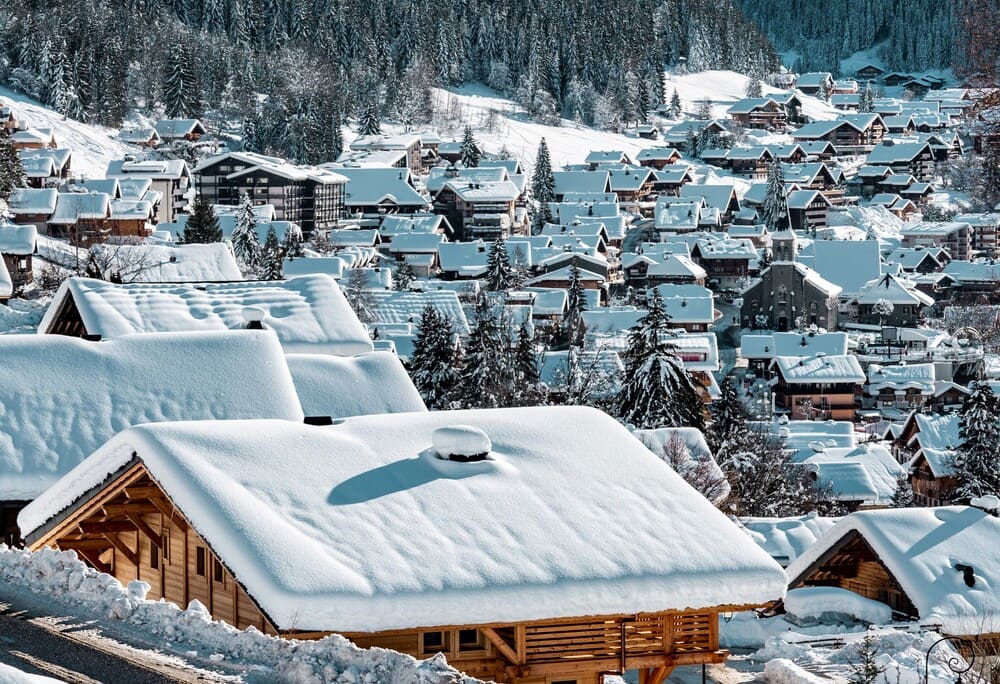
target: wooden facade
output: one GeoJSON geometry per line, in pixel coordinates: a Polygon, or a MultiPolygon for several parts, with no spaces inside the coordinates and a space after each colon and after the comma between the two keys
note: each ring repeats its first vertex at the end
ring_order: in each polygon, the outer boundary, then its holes
{"type": "Polygon", "coordinates": [[[859,533],[854,531],[849,533],[822,556],[806,571],[789,582],[789,589],[807,586],[829,586],[843,588],[870,599],[882,602],[890,606],[896,615],[906,618],[920,618],[917,610],[896,579],[871,547],[859,533]]]}
{"type": "MultiPolygon", "coordinates": [[[[443,652],[450,664],[472,676],[517,684],[599,684],[604,674],[638,670],[640,683],[661,684],[676,666],[723,662],[729,653],[719,648],[719,612],[751,608],[747,606],[717,606],[690,611],[591,616],[505,624],[443,625],[374,633],[344,633],[361,647],[387,647],[422,659],[443,652]]],[[[47,546],[74,551],[90,565],[123,581],[139,580],[150,583],[149,599],[161,598],[184,607],[195,598],[205,605],[213,617],[241,628],[252,626],[267,634],[303,639],[321,638],[331,632],[308,632],[278,629],[237,578],[150,475],[139,459],[133,459],[93,494],[28,536],[32,550],[47,546]]]]}

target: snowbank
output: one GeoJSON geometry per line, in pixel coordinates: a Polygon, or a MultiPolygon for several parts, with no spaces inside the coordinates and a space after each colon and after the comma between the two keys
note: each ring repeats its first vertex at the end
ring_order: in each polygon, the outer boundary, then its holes
{"type": "Polygon", "coordinates": [[[791,590],[787,593],[784,603],[787,612],[799,619],[820,618],[826,613],[846,615],[870,624],[885,624],[892,620],[892,610],[888,605],[864,597],[848,590],[837,587],[804,587],[791,590]]]}
{"type": "Polygon", "coordinates": [[[777,658],[766,663],[764,670],[764,680],[770,684],[826,684],[829,680],[810,673],[787,658],[777,658]]]}
{"type": "MultiPolygon", "coordinates": [[[[426,684],[473,684],[476,680],[461,675],[440,656],[420,661],[410,656],[386,649],[362,649],[336,634],[317,641],[292,641],[265,635],[251,627],[242,632],[225,623],[211,620],[207,608],[193,600],[185,611],[170,602],[144,600],[147,584],[132,581],[126,589],[111,575],[97,572],[77,559],[74,551],[61,552],[46,548],[34,553],[0,545],[0,588],[44,597],[60,608],[69,608],[75,616],[101,620],[121,621],[140,637],[153,636],[159,647],[170,649],[180,655],[190,655],[191,649],[216,661],[242,664],[261,670],[273,680],[285,682],[416,682],[426,684]]],[[[5,670],[0,668],[0,684],[29,682],[33,684],[52,681],[44,678],[5,679],[5,670]]]]}
{"type": "Polygon", "coordinates": [[[44,684],[57,683],[61,681],[56,679],[27,673],[0,662],[0,684],[44,684]]]}

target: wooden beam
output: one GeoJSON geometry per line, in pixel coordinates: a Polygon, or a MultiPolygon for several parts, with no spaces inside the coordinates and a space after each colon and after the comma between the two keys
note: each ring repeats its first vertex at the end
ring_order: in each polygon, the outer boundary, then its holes
{"type": "Polygon", "coordinates": [[[519,662],[517,653],[493,628],[487,627],[480,630],[484,635],[508,661],[511,664],[518,664],[519,662]]]}
{"type": "Polygon", "coordinates": [[[74,550],[85,549],[106,549],[111,545],[105,537],[100,538],[61,539],[57,542],[58,546],[63,547],[70,548],[74,550]]]}
{"type": "Polygon", "coordinates": [[[160,489],[155,485],[150,484],[148,485],[142,484],[144,485],[136,485],[127,487],[124,492],[127,498],[134,500],[139,499],[145,499],[158,496],[160,495],[160,489]]]}
{"type": "Polygon", "coordinates": [[[158,509],[151,503],[126,503],[122,504],[107,504],[102,507],[109,517],[127,516],[130,514],[138,515],[158,513],[158,509]]]}
{"type": "Polygon", "coordinates": [[[662,684],[669,676],[675,668],[671,666],[660,666],[662,667],[653,668],[650,673],[647,684],[662,684]]]}
{"type": "Polygon", "coordinates": [[[137,516],[127,511],[126,516],[136,527],[141,532],[154,544],[162,551],[163,543],[161,535],[154,530],[138,515],[137,516]]]}
{"type": "Polygon", "coordinates": [[[134,532],[137,528],[133,522],[126,520],[109,520],[101,522],[84,522],[80,523],[79,528],[83,534],[100,534],[116,532],[134,532]]]}
{"type": "Polygon", "coordinates": [[[172,505],[169,501],[159,495],[148,497],[149,502],[166,518],[174,525],[185,531],[188,526],[186,522],[180,514],[172,505]]]}
{"type": "Polygon", "coordinates": [[[527,627],[523,624],[515,625],[515,630],[516,662],[520,665],[525,665],[527,658],[526,653],[527,631],[527,627]]]}
{"type": "Polygon", "coordinates": [[[106,534],[105,538],[116,550],[124,555],[126,559],[134,565],[138,566],[138,552],[133,550],[114,534],[106,534]]]}
{"type": "Polygon", "coordinates": [[[112,569],[110,565],[100,560],[100,553],[95,549],[75,549],[81,557],[99,571],[108,574],[112,574],[112,569]]]}

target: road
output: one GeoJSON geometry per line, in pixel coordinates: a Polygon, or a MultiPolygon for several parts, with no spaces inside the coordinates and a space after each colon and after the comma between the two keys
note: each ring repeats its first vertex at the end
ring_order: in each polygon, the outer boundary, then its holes
{"type": "Polygon", "coordinates": [[[199,682],[218,681],[208,673],[186,668],[161,655],[124,646],[101,636],[85,621],[57,618],[14,608],[10,604],[0,602],[0,661],[27,672],[51,677],[76,684],[158,684],[178,682],[199,682]]]}

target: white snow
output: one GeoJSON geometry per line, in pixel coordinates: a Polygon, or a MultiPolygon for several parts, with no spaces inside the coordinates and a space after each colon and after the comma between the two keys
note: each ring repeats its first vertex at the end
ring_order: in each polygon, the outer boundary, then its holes
{"type": "Polygon", "coordinates": [[[26,673],[13,667],[0,662],[0,684],[55,684],[63,681],[43,676],[26,673]]]}
{"type": "Polygon", "coordinates": [[[102,178],[109,161],[119,159],[135,149],[114,138],[115,130],[86,124],[64,117],[56,112],[41,105],[24,95],[0,86],[0,102],[10,105],[20,119],[24,120],[33,128],[51,128],[60,147],[74,149],[72,168],[73,174],[92,178],[102,178]]]}
{"type": "MultiPolygon", "coordinates": [[[[666,87],[671,93],[676,90],[686,111],[696,112],[699,102],[707,100],[712,102],[712,116],[719,119],[727,118],[728,107],[737,101],[745,98],[746,88],[749,78],[745,75],[730,71],[713,70],[715,71],[693,72],[681,75],[668,73],[666,80],[666,87]]],[[[826,120],[836,118],[841,112],[815,97],[798,94],[799,98],[802,102],[802,114],[814,120],[826,120]]],[[[762,84],[762,93],[765,97],[771,94],[787,92],[762,84]]]]}
{"type": "Polygon", "coordinates": [[[347,418],[341,424],[322,428],[281,421],[216,421],[147,425],[123,431],[55,487],[22,511],[19,521],[28,535],[136,455],[278,627],[312,630],[377,631],[447,624],[476,624],[745,604],[761,605],[784,595],[786,577],[781,568],[723,515],[606,414],[581,406],[414,413],[347,418]],[[436,428],[471,424],[490,436],[492,460],[466,464],[440,461],[429,448],[436,428]]]}
{"type": "Polygon", "coordinates": [[[775,518],[753,517],[740,518],[739,522],[753,539],[778,562],[785,566],[814,544],[819,537],[836,524],[838,518],[822,517],[812,513],[801,517],[775,518]]]}
{"type": "Polygon", "coordinates": [[[360,415],[395,413],[427,410],[423,402],[401,362],[396,355],[386,352],[372,352],[351,357],[341,357],[317,354],[289,354],[286,358],[305,415],[338,418],[360,415]]]}
{"type": "Polygon", "coordinates": [[[767,662],[764,669],[764,680],[769,684],[824,684],[830,680],[809,672],[796,664],[791,660],[784,658],[776,658],[767,662]]]}
{"type": "Polygon", "coordinates": [[[227,418],[279,418],[301,421],[302,413],[277,338],[266,330],[133,336],[98,343],[57,335],[0,335],[0,429],[0,500],[22,500],[35,498],[119,431],[136,424],[168,420],[227,418]]]}
{"type": "Polygon", "coordinates": [[[106,266],[106,272],[118,274],[122,282],[181,283],[202,282],[239,281],[243,278],[229,244],[221,243],[189,244],[173,246],[150,244],[107,244],[93,246],[100,255],[100,263],[106,266]]]}
{"type": "MultiPolygon", "coordinates": [[[[75,551],[60,552],[46,548],[35,553],[0,546],[0,588],[32,596],[56,612],[86,621],[88,628],[116,635],[126,633],[129,641],[139,641],[187,660],[197,657],[208,663],[223,663],[253,673],[251,680],[311,683],[320,681],[341,684],[396,682],[474,684],[477,680],[462,675],[449,666],[441,655],[421,661],[388,649],[361,649],[338,634],[314,641],[287,640],[263,634],[252,627],[240,631],[225,623],[212,620],[206,607],[195,599],[185,610],[169,602],[145,600],[146,583],[132,582],[125,588],[112,576],[98,572],[77,559],[75,551]]],[[[12,679],[13,684],[39,684],[56,680],[41,679],[12,679]]],[[[4,670],[0,670],[0,682],[4,681],[4,670]]]]}
{"type": "Polygon", "coordinates": [[[265,309],[264,327],[275,331],[286,352],[323,353],[346,356],[371,351],[372,347],[366,331],[349,305],[336,282],[329,276],[316,274],[296,277],[285,281],[185,284],[138,283],[121,285],[87,278],[70,278],[61,285],[53,304],[40,326],[40,332],[47,332],[57,313],[61,302],[72,297],[88,332],[107,339],[135,333],[241,329],[247,327],[242,312],[247,305],[265,309]]]}
{"type": "Polygon", "coordinates": [[[799,619],[808,618],[819,618],[825,613],[832,613],[850,616],[858,620],[871,624],[888,624],[892,618],[892,609],[886,604],[866,598],[854,592],[837,587],[815,586],[817,587],[802,587],[789,590],[784,600],[785,611],[799,619]]]}

